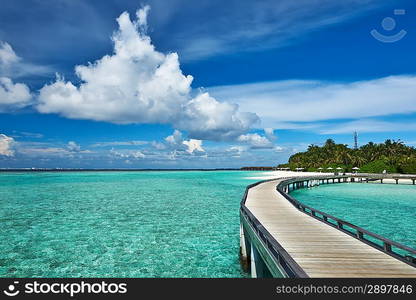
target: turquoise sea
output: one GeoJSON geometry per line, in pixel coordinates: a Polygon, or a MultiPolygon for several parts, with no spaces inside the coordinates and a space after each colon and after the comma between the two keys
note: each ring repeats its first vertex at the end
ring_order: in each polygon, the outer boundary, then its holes
{"type": "Polygon", "coordinates": [[[256,172],[222,171],[217,172],[195,171],[169,172],[96,172],[0,173],[0,277],[243,277],[239,262],[239,205],[245,186],[255,181],[244,178],[248,176],[255,176],[256,172]]]}
{"type": "MultiPolygon", "coordinates": [[[[214,172],[198,171],[149,172],[78,172],[0,173],[0,277],[245,277],[239,266],[239,205],[246,185],[256,181],[245,178],[255,176],[257,172],[223,171],[214,172]]],[[[296,191],[292,194],[303,202],[409,246],[416,247],[415,211],[416,206],[415,187],[402,185],[336,184],[296,191]]]]}
{"type": "Polygon", "coordinates": [[[343,184],[331,184],[305,189],[301,189],[291,192],[291,195],[301,202],[368,230],[405,245],[416,249],[416,186],[408,185],[351,183],[343,184]]]}

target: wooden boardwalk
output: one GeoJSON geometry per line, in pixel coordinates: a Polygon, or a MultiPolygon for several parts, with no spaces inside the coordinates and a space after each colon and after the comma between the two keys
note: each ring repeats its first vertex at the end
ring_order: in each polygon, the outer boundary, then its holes
{"type": "Polygon", "coordinates": [[[276,191],[276,186],[280,180],[276,180],[263,183],[249,189],[246,200],[245,205],[264,227],[304,271],[310,277],[395,277],[416,277],[416,268],[390,256],[332,227],[297,210],[289,201],[276,191]]]}

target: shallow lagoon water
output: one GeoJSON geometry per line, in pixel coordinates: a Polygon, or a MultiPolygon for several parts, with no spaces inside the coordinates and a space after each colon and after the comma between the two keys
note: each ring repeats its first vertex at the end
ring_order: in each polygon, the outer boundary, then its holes
{"type": "Polygon", "coordinates": [[[193,171],[180,172],[171,171],[167,172],[95,172],[3,173],[0,177],[0,277],[244,277],[239,264],[239,205],[245,186],[253,182],[244,177],[253,176],[254,172],[224,171],[215,172],[193,171]]]}
{"type": "Polygon", "coordinates": [[[301,189],[291,192],[291,195],[301,202],[314,208],[325,212],[375,233],[405,245],[416,249],[416,186],[408,185],[351,183],[343,184],[331,184],[305,189],[301,189]]]}
{"type": "MultiPolygon", "coordinates": [[[[256,172],[223,171],[213,172],[193,171],[171,172],[74,172],[4,173],[0,175],[0,277],[230,277],[246,277],[239,266],[239,205],[246,185],[258,181],[245,178],[256,176],[256,172]]],[[[306,190],[298,190],[292,193],[300,201],[412,247],[416,247],[415,234],[416,189],[412,186],[357,184],[334,184],[306,190]]]]}

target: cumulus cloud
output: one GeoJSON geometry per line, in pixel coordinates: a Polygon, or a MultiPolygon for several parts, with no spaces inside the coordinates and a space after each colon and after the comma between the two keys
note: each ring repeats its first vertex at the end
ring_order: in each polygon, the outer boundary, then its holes
{"type": "Polygon", "coordinates": [[[215,87],[208,89],[212,94],[225,100],[231,99],[239,104],[242,109],[255,112],[261,117],[263,126],[278,128],[301,128],[312,129],[320,126],[304,123],[335,119],[354,119],[376,117],[394,114],[405,114],[416,112],[416,76],[407,76],[392,76],[378,79],[348,83],[340,83],[317,81],[309,81],[293,80],[269,82],[229,86],[215,87]]]}
{"type": "Polygon", "coordinates": [[[19,83],[14,83],[10,78],[4,77],[0,77],[0,112],[11,110],[24,107],[30,104],[31,96],[29,88],[25,84],[19,83]]]}
{"type": "Polygon", "coordinates": [[[277,138],[275,134],[275,130],[272,128],[265,128],[264,131],[266,137],[271,141],[275,141],[277,138]]]}
{"type": "Polygon", "coordinates": [[[165,138],[165,140],[169,147],[175,151],[185,151],[190,154],[196,153],[199,152],[205,152],[205,151],[202,146],[202,140],[193,139],[185,140],[183,138],[182,133],[178,130],[174,130],[173,134],[165,138]]]}
{"type": "Polygon", "coordinates": [[[188,148],[186,151],[191,154],[195,151],[204,152],[206,151],[202,148],[202,142],[201,140],[191,139],[187,141],[183,141],[183,144],[187,146],[188,148]]]}
{"type": "Polygon", "coordinates": [[[279,146],[275,146],[274,149],[275,152],[284,152],[285,150],[285,148],[279,146]]]}
{"type": "Polygon", "coordinates": [[[12,48],[11,45],[5,42],[0,41],[0,66],[3,68],[20,61],[20,59],[16,54],[12,48]]]}
{"type": "Polygon", "coordinates": [[[79,146],[76,142],[72,141],[69,141],[67,145],[67,149],[71,152],[80,152],[81,150],[80,144],[79,146]]]}
{"type": "Polygon", "coordinates": [[[133,157],[137,159],[144,158],[147,156],[140,151],[135,151],[130,154],[132,158],[133,157]]]}
{"type": "MultiPolygon", "coordinates": [[[[247,151],[247,147],[243,146],[232,146],[230,147],[224,151],[232,157],[241,157],[243,153],[247,151]]],[[[224,155],[227,156],[229,155],[224,155]]]]}
{"type": "Polygon", "coordinates": [[[206,93],[199,94],[194,99],[191,95],[191,84],[194,78],[189,75],[185,76],[180,68],[178,55],[174,53],[164,54],[157,51],[146,33],[147,23],[148,5],[136,13],[137,19],[132,21],[127,12],[122,13],[117,20],[119,28],[113,35],[114,51],[113,55],[107,55],[96,61],[85,66],[76,66],[75,71],[81,83],[78,87],[58,76],[55,82],[40,89],[39,101],[37,108],[40,113],[56,113],[69,118],[94,120],[111,122],[120,124],[139,123],[154,123],[171,124],[176,128],[187,131],[190,137],[196,139],[211,139],[220,140],[234,138],[248,130],[259,119],[254,113],[241,113],[237,105],[218,101],[206,93]]]}
{"type": "Polygon", "coordinates": [[[166,137],[165,140],[167,143],[174,146],[181,145],[183,141],[182,133],[178,130],[174,130],[173,134],[166,137]]]}
{"type": "Polygon", "coordinates": [[[9,44],[4,42],[0,41],[0,112],[4,112],[6,111],[13,110],[24,107],[30,104],[31,96],[30,90],[27,85],[20,83],[14,83],[11,78],[4,76],[12,67],[20,61],[20,59],[9,44]]]}
{"type": "Polygon", "coordinates": [[[232,140],[242,133],[247,131],[251,126],[259,121],[258,117],[255,113],[240,112],[238,105],[225,102],[220,102],[218,101],[207,93],[202,93],[187,103],[184,108],[183,113],[179,119],[175,123],[178,128],[188,131],[190,137],[194,138],[214,140],[232,140]]]}
{"type": "Polygon", "coordinates": [[[160,142],[154,141],[152,141],[151,144],[152,147],[158,150],[162,150],[166,149],[166,145],[160,142]]]}
{"type": "Polygon", "coordinates": [[[237,140],[237,141],[248,144],[252,149],[269,149],[274,147],[273,143],[267,138],[256,133],[252,133],[254,134],[250,134],[240,135],[237,140]]]}
{"type": "Polygon", "coordinates": [[[146,156],[143,152],[139,151],[124,151],[124,152],[111,149],[110,152],[110,154],[112,157],[124,159],[142,159],[146,157],[146,156]]]}
{"type": "Polygon", "coordinates": [[[137,23],[140,28],[145,32],[147,31],[147,25],[148,27],[147,20],[147,16],[150,10],[150,6],[148,4],[141,9],[139,9],[136,13],[137,19],[137,23]]]}
{"type": "Polygon", "coordinates": [[[0,134],[0,156],[5,156],[9,157],[14,156],[13,144],[15,143],[14,139],[11,137],[9,137],[4,134],[0,134]]]}

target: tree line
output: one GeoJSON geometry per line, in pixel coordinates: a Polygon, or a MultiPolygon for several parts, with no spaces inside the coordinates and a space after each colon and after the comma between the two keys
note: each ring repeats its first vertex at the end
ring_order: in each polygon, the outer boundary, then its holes
{"type": "Polygon", "coordinates": [[[346,172],[352,172],[354,167],[360,168],[360,172],[373,173],[381,173],[385,171],[389,173],[397,173],[416,174],[416,148],[405,145],[401,140],[396,141],[388,139],[383,143],[376,143],[370,142],[356,149],[352,149],[344,144],[336,144],[333,139],[328,139],[323,146],[310,145],[306,152],[297,153],[291,156],[287,164],[282,164],[277,167],[281,168],[288,167],[292,170],[299,168],[303,168],[308,171],[319,171],[319,167],[324,169],[331,168],[335,169],[340,167],[346,172]]]}

